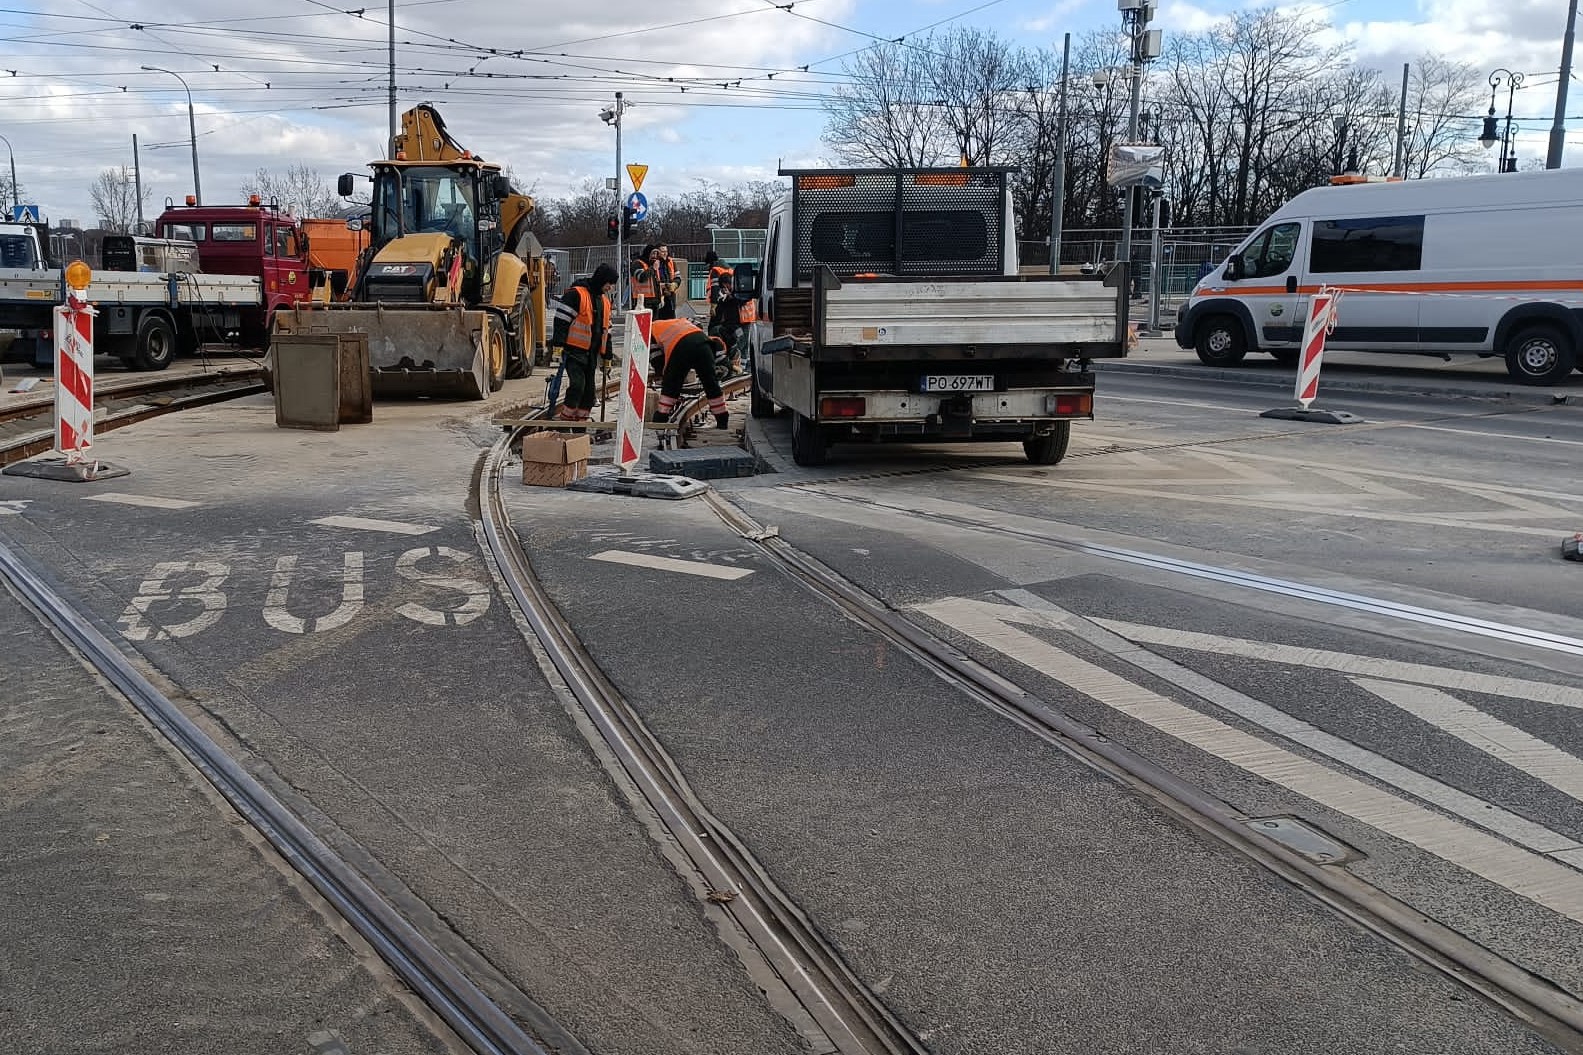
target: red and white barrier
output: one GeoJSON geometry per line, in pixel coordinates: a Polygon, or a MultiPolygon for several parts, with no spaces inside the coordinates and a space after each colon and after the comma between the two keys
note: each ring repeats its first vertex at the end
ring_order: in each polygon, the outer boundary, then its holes
{"type": "Polygon", "coordinates": [[[1341,292],[1329,287],[1323,287],[1310,298],[1307,320],[1303,335],[1295,393],[1297,400],[1306,411],[1317,396],[1325,339],[1335,327],[1341,292]]]}
{"type": "Polygon", "coordinates": [[[71,291],[66,304],[55,309],[54,335],[56,367],[55,408],[56,448],[66,456],[67,465],[75,465],[85,459],[93,441],[93,397],[94,375],[93,318],[97,313],[93,306],[83,301],[77,291],[71,291]]]}
{"type": "Polygon", "coordinates": [[[621,382],[618,393],[617,424],[614,464],[623,472],[630,472],[636,465],[641,455],[646,405],[652,311],[644,307],[628,312],[626,316],[621,382]]]}

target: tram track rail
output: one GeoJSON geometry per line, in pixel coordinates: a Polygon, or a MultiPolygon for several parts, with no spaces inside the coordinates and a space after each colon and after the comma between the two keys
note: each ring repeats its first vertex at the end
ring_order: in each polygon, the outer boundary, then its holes
{"type": "Polygon", "coordinates": [[[473,981],[464,970],[339,853],[157,687],[92,622],[52,588],[6,545],[0,542],[0,576],[109,683],[223,796],[230,806],[354,928],[405,985],[478,1055],[548,1055],[547,1051],[473,981]]]}
{"type": "Polygon", "coordinates": [[[803,588],[974,700],[1070,756],[1151,800],[1182,822],[1258,864],[1350,922],[1369,931],[1498,1006],[1567,1051],[1583,1052],[1583,1001],[1342,868],[1321,864],[1258,832],[1247,824],[1252,818],[1131,749],[1061,712],[1057,707],[923,627],[870,592],[782,538],[715,491],[703,496],[723,522],[803,588]]]}
{"type": "MultiPolygon", "coordinates": [[[[267,391],[261,368],[251,367],[212,373],[113,382],[96,386],[94,430],[99,434],[174,412],[206,406],[267,391]]],[[[51,396],[17,402],[0,410],[0,467],[47,452],[54,447],[53,421],[54,401],[51,396]]]]}
{"type": "MultiPolygon", "coordinates": [[[[746,964],[772,1006],[795,1027],[815,1051],[853,1055],[924,1055],[927,1049],[859,978],[733,832],[704,805],[658,739],[599,666],[550,597],[514,531],[500,484],[513,445],[530,426],[518,426],[507,432],[486,455],[479,477],[479,531],[491,562],[556,671],[625,775],[637,788],[707,890],[707,900],[732,919],[773,974],[772,979],[746,964]]],[[[679,420],[686,421],[708,402],[703,397],[685,404],[679,420]]]]}

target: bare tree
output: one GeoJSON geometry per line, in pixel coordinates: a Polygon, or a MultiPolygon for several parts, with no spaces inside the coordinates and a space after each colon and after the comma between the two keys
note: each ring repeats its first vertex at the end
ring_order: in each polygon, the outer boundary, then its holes
{"type": "MultiPolygon", "coordinates": [[[[90,185],[90,203],[103,228],[108,232],[119,234],[132,233],[139,214],[139,203],[134,180],[129,170],[124,166],[119,169],[104,169],[90,185]]],[[[142,196],[144,206],[151,195],[151,189],[145,186],[142,196]]]]}
{"type": "Polygon", "coordinates": [[[833,89],[824,105],[827,117],[824,139],[847,162],[914,167],[939,164],[950,158],[951,134],[944,120],[934,84],[931,54],[919,45],[903,42],[884,42],[862,50],[842,65],[848,82],[833,89]]]}
{"type": "Polygon", "coordinates": [[[1452,61],[1426,53],[1410,66],[1409,77],[1407,135],[1404,142],[1404,174],[1418,179],[1440,171],[1467,171],[1481,166],[1480,150],[1476,142],[1477,121],[1469,116],[1480,111],[1486,84],[1483,75],[1470,65],[1452,61]]]}
{"type": "Polygon", "coordinates": [[[321,177],[317,170],[303,164],[293,164],[280,174],[261,168],[240,188],[243,201],[255,193],[266,203],[274,200],[283,209],[288,209],[303,217],[336,217],[344,210],[343,201],[321,177]]]}
{"type": "Polygon", "coordinates": [[[0,204],[3,208],[4,216],[9,219],[12,203],[25,203],[26,189],[18,179],[17,187],[13,190],[9,173],[0,166],[0,204]]]}
{"type": "Polygon", "coordinates": [[[1019,121],[1033,66],[1032,56],[1024,49],[1015,48],[992,31],[962,26],[940,36],[931,35],[917,45],[927,69],[930,87],[942,121],[953,138],[959,160],[971,165],[990,165],[1002,157],[1013,126],[1019,121]]]}

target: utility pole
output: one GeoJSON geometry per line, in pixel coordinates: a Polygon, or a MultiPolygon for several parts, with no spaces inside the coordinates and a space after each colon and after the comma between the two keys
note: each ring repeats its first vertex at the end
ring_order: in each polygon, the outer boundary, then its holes
{"type": "Polygon", "coordinates": [[[1068,110],[1068,89],[1070,32],[1064,34],[1059,99],[1057,140],[1052,195],[1052,209],[1050,233],[1050,272],[1051,276],[1059,274],[1061,244],[1063,231],[1068,110]]]}
{"type": "Polygon", "coordinates": [[[617,273],[616,306],[624,306],[628,288],[628,272],[624,254],[626,218],[625,195],[623,188],[622,145],[622,117],[625,106],[623,93],[618,91],[615,95],[615,105],[602,110],[600,116],[605,123],[614,126],[616,138],[616,174],[615,178],[617,230],[616,239],[616,269],[617,273]]]}
{"type": "MultiPolygon", "coordinates": [[[[1154,12],[1154,0],[1119,0],[1130,41],[1130,91],[1128,129],[1128,145],[1135,145],[1137,140],[1141,99],[1141,82],[1144,62],[1158,52],[1158,32],[1150,34],[1146,27],[1154,12]]],[[[1130,280],[1132,242],[1137,183],[1125,184],[1122,228],[1118,257],[1128,267],[1130,280]]]]}
{"type": "Polygon", "coordinates": [[[1162,187],[1161,193],[1154,196],[1152,223],[1150,301],[1148,328],[1152,335],[1159,335],[1161,331],[1161,287],[1163,283],[1164,271],[1162,259],[1162,234],[1161,227],[1164,196],[1162,187]]]}
{"type": "Polygon", "coordinates": [[[20,201],[13,150],[9,141],[4,136],[0,136],[0,142],[4,142],[7,148],[10,161],[11,185],[14,207],[20,207],[20,201]]]}
{"type": "Polygon", "coordinates": [[[1570,0],[1562,53],[1560,76],[1558,84],[1554,120],[1549,136],[1546,164],[1547,170],[1560,168],[1564,147],[1565,125],[1565,111],[1571,74],[1574,33],[1579,0],[1570,0]]]}
{"type": "Polygon", "coordinates": [[[134,158],[134,185],[136,201],[136,210],[137,224],[134,233],[139,235],[144,234],[144,218],[142,208],[142,190],[137,135],[133,134],[132,139],[134,158]]]}
{"type": "Polygon", "coordinates": [[[1400,99],[1392,175],[1401,178],[1405,176],[1405,151],[1406,113],[1409,85],[1410,64],[1404,63],[1403,68],[1400,99]]]}
{"type": "Polygon", "coordinates": [[[389,134],[387,148],[387,157],[394,158],[397,130],[397,110],[395,56],[395,0],[388,0],[388,120],[389,134]]]}

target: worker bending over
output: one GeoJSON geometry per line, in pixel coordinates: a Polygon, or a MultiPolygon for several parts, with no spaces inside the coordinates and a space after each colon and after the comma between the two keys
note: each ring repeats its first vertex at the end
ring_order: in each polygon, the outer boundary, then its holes
{"type": "Polygon", "coordinates": [[[651,340],[663,354],[661,389],[657,410],[659,419],[667,419],[678,404],[688,372],[695,372],[702,384],[719,429],[728,428],[728,413],[721,385],[715,367],[715,349],[723,345],[718,338],[711,338],[690,321],[678,319],[654,321],[651,331],[651,340]]]}
{"type": "Polygon", "coordinates": [[[612,312],[610,294],[619,278],[616,268],[601,263],[589,278],[573,284],[555,305],[551,344],[554,352],[560,356],[567,375],[566,397],[557,414],[558,420],[589,421],[596,396],[596,363],[602,357],[607,363],[612,357],[609,341],[612,312]]]}

